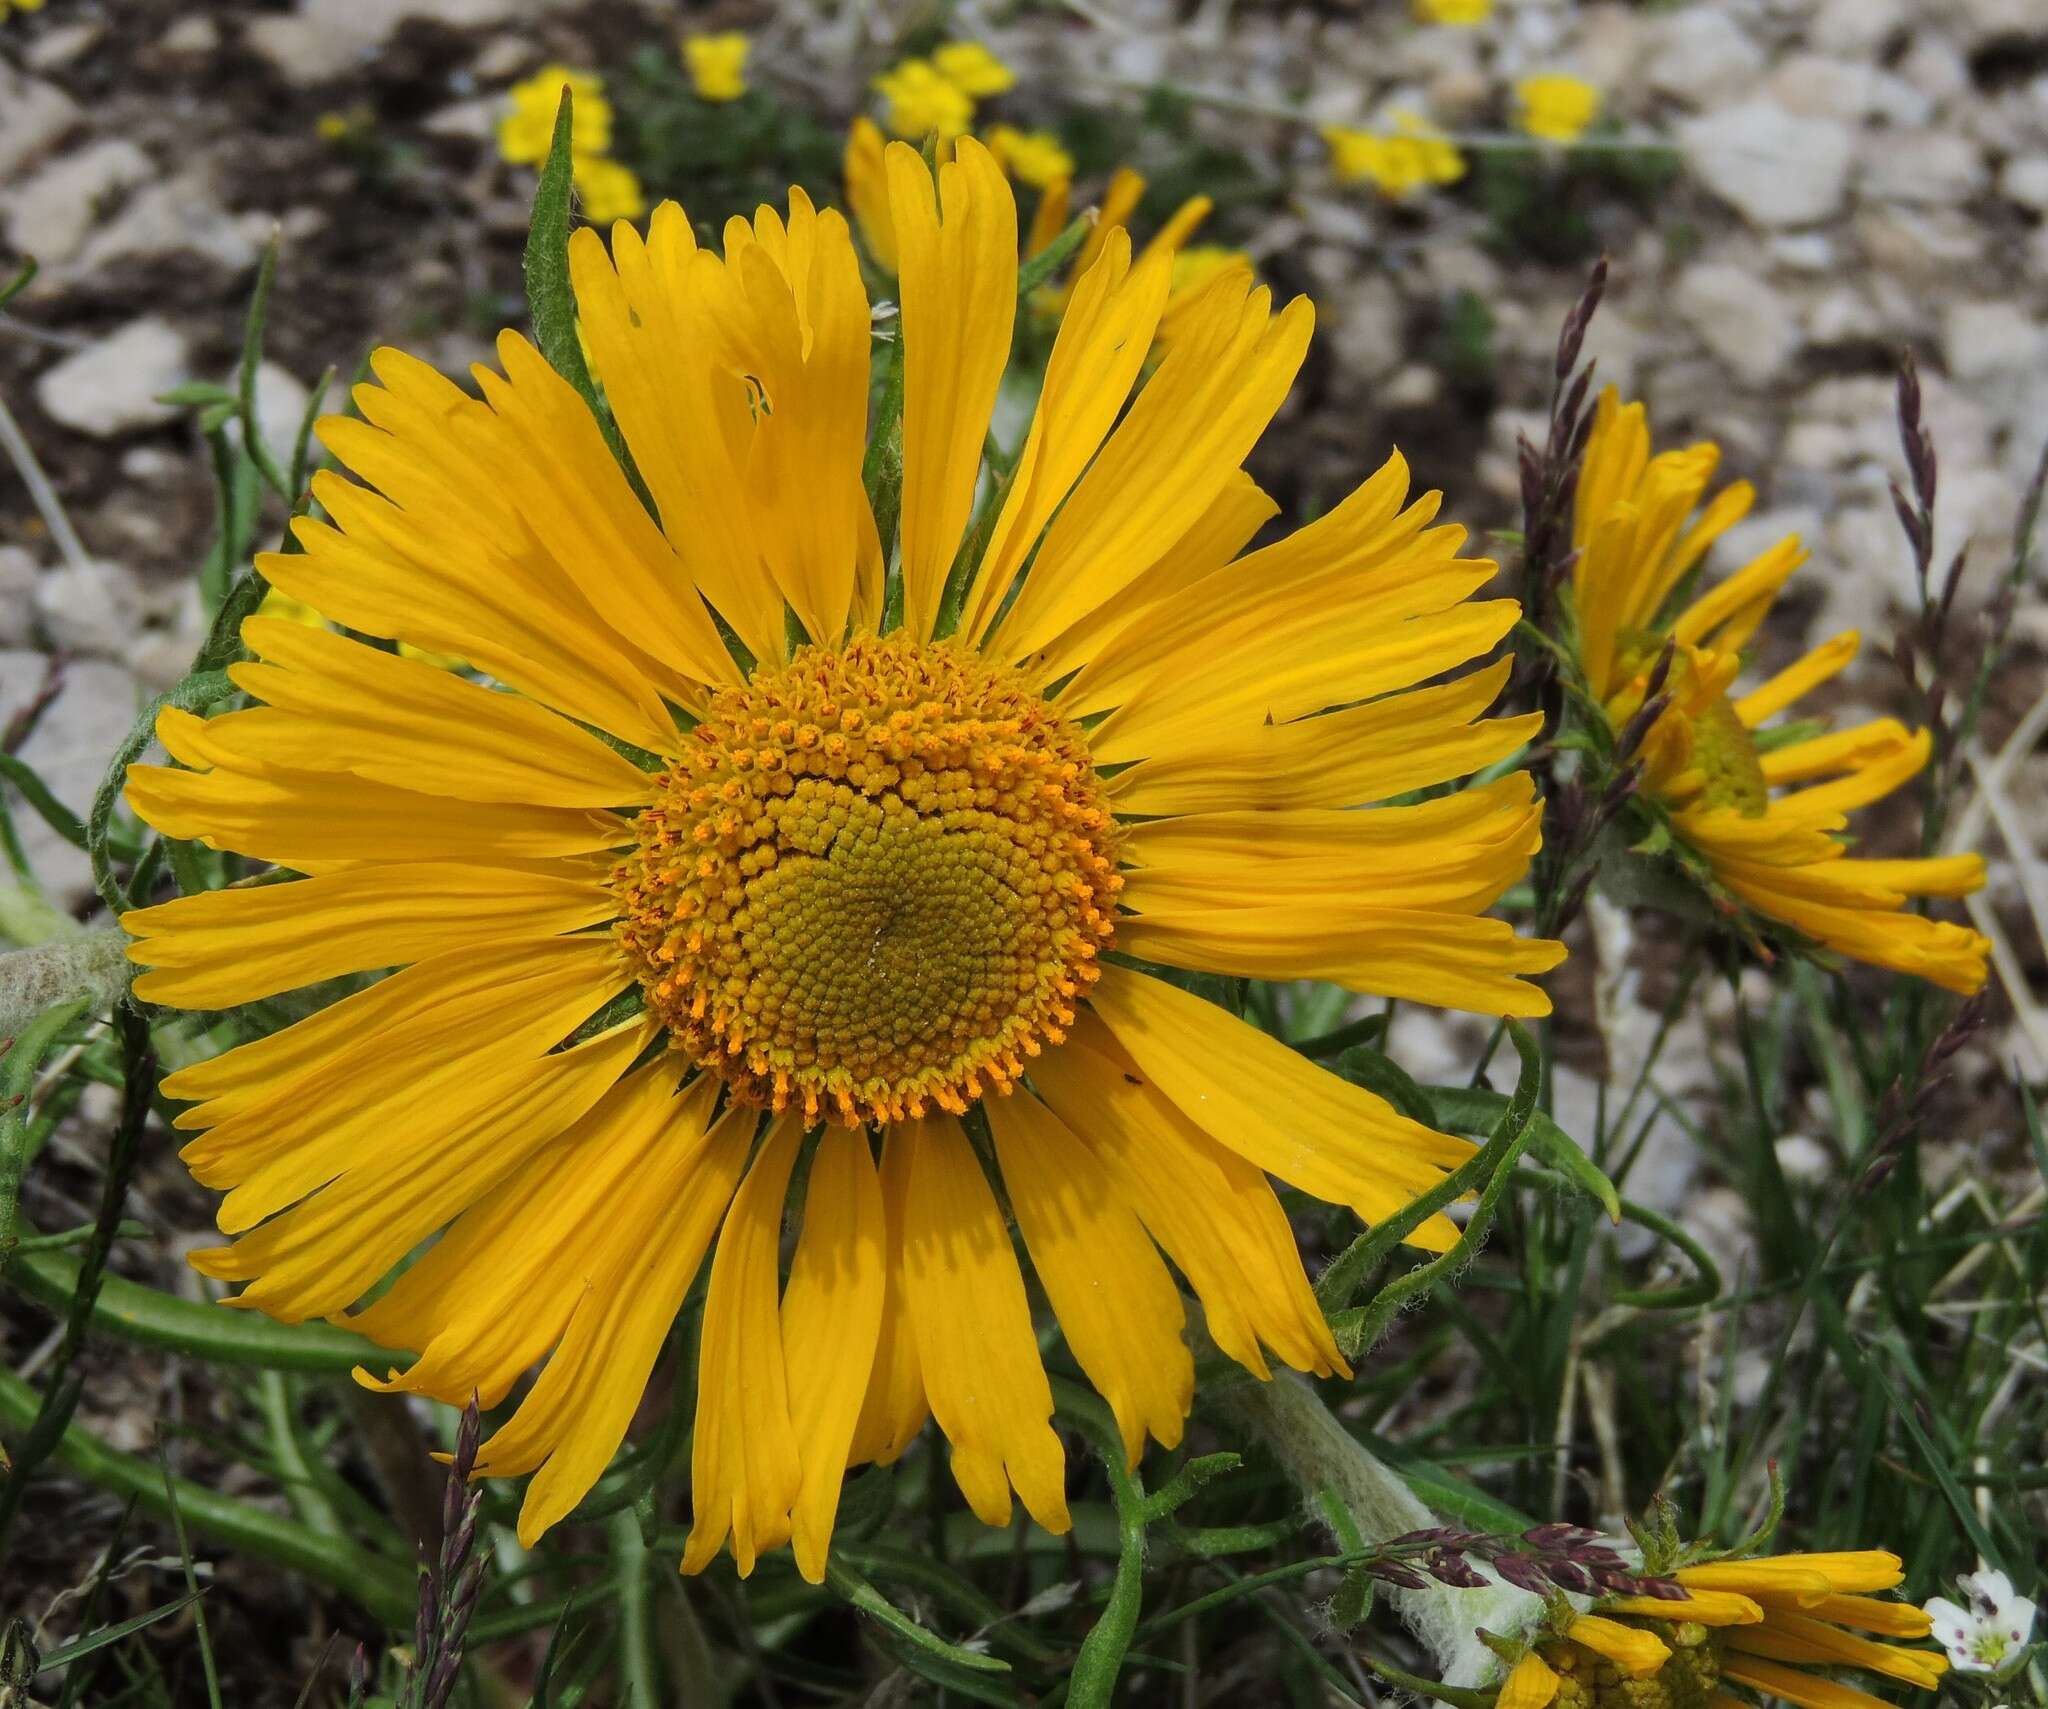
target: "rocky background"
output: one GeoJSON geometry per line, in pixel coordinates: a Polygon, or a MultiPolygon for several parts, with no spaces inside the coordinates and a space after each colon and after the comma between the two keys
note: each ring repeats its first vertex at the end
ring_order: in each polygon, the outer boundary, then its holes
{"type": "MultiPolygon", "coordinates": [[[[1067,5],[960,5],[951,32],[987,43],[1020,73],[1002,116],[1043,123],[1083,105],[1135,111],[1160,86],[1178,90],[1188,125],[1251,164],[1205,235],[1246,248],[1280,289],[1309,291],[1321,317],[1310,369],[1254,468],[1294,508],[1327,505],[1397,443],[1456,515],[1481,528],[1515,521],[1514,437],[1543,419],[1556,327],[1603,249],[1614,272],[1590,342],[1605,377],[1648,399],[1665,438],[1712,436],[1761,500],[1720,551],[1724,566],[1795,530],[1815,553],[1769,646],[1783,653],[1852,625],[1867,639],[1843,712],[1896,704],[1899,673],[1881,651],[1916,594],[1886,488],[1899,463],[1891,390],[1901,351],[1918,358],[1942,467],[1939,562],[1966,549],[1965,608],[1987,609],[2008,559],[2015,514],[2048,432],[2048,11],[2036,0],[1711,0],[1635,6],[1502,0],[1479,28],[1420,27],[1402,5],[1067,0],[1067,5]],[[1538,194],[1505,212],[1491,190],[1394,205],[1332,179],[1316,129],[1412,107],[1467,143],[1477,171],[1503,136],[1503,90],[1534,70],[1571,72],[1599,88],[1612,127],[1594,149],[1538,159],[1538,194]]],[[[268,431],[286,442],[326,368],[348,376],[377,342],[399,342],[457,371],[524,312],[517,265],[532,177],[498,161],[493,131],[507,85],[550,60],[606,72],[689,28],[751,31],[754,78],[838,131],[923,11],[889,0],[677,7],[622,0],[51,1],[0,22],[0,263],[33,253],[43,273],[0,321],[0,393],[25,442],[0,459],[0,723],[48,698],[22,754],[79,810],[139,701],[181,675],[202,624],[194,571],[216,529],[207,450],[168,388],[231,373],[258,257],[273,230],[283,239],[259,396],[268,431]],[[357,128],[349,149],[320,132],[335,113],[357,128]]],[[[2005,939],[2007,996],[1990,1056],[2048,1073],[2048,1019],[2028,991],[2042,976],[2036,846],[2048,824],[2048,755],[2036,756],[2048,610],[2031,580],[2005,620],[2017,642],[1981,736],[1987,753],[2020,736],[1964,818],[1971,835],[2004,850],[1990,900],[2005,939]]],[[[83,857],[22,814],[22,832],[55,900],[83,908],[91,895],[83,857]]],[[[1397,1043],[1423,1078],[1470,1056],[1471,1040],[1413,1015],[1397,1043]]],[[[1609,922],[1609,980],[1634,979],[1626,923],[1609,922]]]]}

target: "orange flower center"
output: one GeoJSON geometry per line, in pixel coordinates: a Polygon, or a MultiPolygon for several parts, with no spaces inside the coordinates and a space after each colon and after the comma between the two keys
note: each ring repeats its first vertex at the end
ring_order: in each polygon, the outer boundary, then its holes
{"type": "Polygon", "coordinates": [[[1113,931],[1116,832],[1082,735],[1021,676],[945,642],[921,646],[894,636],[857,639],[841,651],[805,646],[787,666],[717,695],[638,824],[638,846],[614,869],[622,941],[636,962],[648,1007],[668,1026],[671,1041],[750,1102],[847,1124],[915,1118],[933,1104],[957,1113],[986,1091],[1008,1092],[1030,1057],[1063,1038],[1113,931]]]}

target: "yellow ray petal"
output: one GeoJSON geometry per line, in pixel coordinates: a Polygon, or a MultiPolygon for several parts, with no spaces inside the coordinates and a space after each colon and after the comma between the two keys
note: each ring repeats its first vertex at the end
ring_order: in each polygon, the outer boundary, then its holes
{"type": "Polygon", "coordinates": [[[913,1152],[906,1206],[904,1272],[919,1361],[933,1414],[950,1441],[953,1476],[976,1514],[988,1525],[1008,1523],[1012,1485],[1037,1523],[1056,1534],[1068,1531],[1063,1450],[1050,1424],[1052,1400],[1031,1324],[1029,1307],[1004,1219],[972,1148],[953,1117],[911,1123],[913,1152]]]}
{"type": "Polygon", "coordinates": [[[1737,1654],[1724,1658],[1723,1678],[1747,1685],[1766,1695],[1781,1698],[1807,1709],[1882,1709],[1882,1699],[1817,1675],[1761,1658],[1737,1654]]]}
{"type": "Polygon", "coordinates": [[[1533,1650],[1522,1657],[1508,1675],[1500,1690],[1494,1709],[1546,1709],[1556,1696],[1559,1686],[1558,1675],[1533,1650]]]}
{"type": "Polygon", "coordinates": [[[1011,661],[1034,652],[1124,587],[1157,555],[1146,543],[1177,538],[1196,522],[1242,463],[1283,401],[1306,351],[1314,314],[1306,298],[1297,298],[1275,317],[1264,288],[1246,292],[1249,276],[1232,271],[1205,290],[1186,333],[1176,342],[1047,531],[1024,588],[1001,622],[1000,635],[988,643],[997,657],[1011,661]]]}
{"type": "Polygon", "coordinates": [[[1571,1621],[1566,1634],[1570,1640],[1602,1655],[1631,1677],[1643,1677],[1656,1673],[1671,1656],[1670,1647],[1650,1631],[1596,1615],[1582,1615],[1571,1621]]]}
{"type": "Polygon", "coordinates": [[[749,1576],[759,1555],[789,1540],[791,1509],[800,1492],[803,1470],[789,1412],[787,1380],[778,1312],[778,1259],[785,1195],[802,1136],[801,1120],[787,1114],[774,1121],[732,1202],[717,1244],[703,1318],[692,1464],[693,1523],[681,1565],[684,1573],[702,1572],[729,1537],[739,1575],[749,1576]]]}
{"type": "Polygon", "coordinates": [[[1533,737],[1541,722],[1537,715],[1472,722],[1496,697],[1510,667],[1505,660],[1452,682],[1284,725],[1260,725],[1212,739],[1171,758],[1150,758],[1115,774],[1105,786],[1120,813],[1143,814],[1354,806],[1457,777],[1502,760],[1533,737]]]}
{"type": "MultiPolygon", "coordinates": [[[[1385,1100],[1330,1073],[1226,1011],[1162,980],[1109,965],[1091,996],[1092,1007],[1140,1071],[1199,1128],[1261,1168],[1320,1198],[1353,1206],[1367,1220],[1382,1220],[1469,1157],[1476,1148],[1469,1141],[1437,1132],[1396,1112],[1385,1100]]],[[[1410,1243],[1439,1251],[1456,1242],[1457,1229],[1436,1216],[1410,1237],[1410,1243]]]]}
{"type": "Polygon", "coordinates": [[[1327,978],[1350,989],[1494,1015],[1541,1016],[1552,1010],[1548,996],[1521,976],[1547,972],[1564,959],[1563,944],[1519,937],[1506,921],[1458,915],[1348,907],[1335,916],[1325,907],[1285,903],[1268,906],[1166,909],[1118,920],[1118,944],[1137,955],[1179,966],[1265,978],[1327,978]]]}
{"type": "Polygon", "coordinates": [[[848,200],[869,253],[884,270],[894,275],[898,270],[895,232],[889,191],[884,138],[878,126],[865,116],[856,116],[850,125],[843,161],[848,200]]]}
{"type": "Polygon", "coordinates": [[[1328,514],[1234,564],[1227,555],[1177,597],[1144,612],[1144,622],[1125,621],[1057,698],[1075,715],[1109,709],[1125,700],[1171,661],[1210,651],[1219,625],[1264,609],[1267,599],[1294,594],[1303,587],[1341,579],[1345,595],[1377,591],[1380,566],[1410,544],[1436,510],[1436,494],[1401,512],[1409,475],[1405,461],[1396,454],[1328,514]]]}
{"type": "Polygon", "coordinates": [[[192,1253],[190,1262],[205,1275],[250,1283],[234,1301],[290,1323],[335,1314],[355,1300],[409,1251],[478,1200],[529,1156],[570,1127],[617,1080],[647,1041],[647,1028],[635,1023],[502,1076],[490,1056],[470,1065],[479,1079],[488,1079],[498,1096],[474,1100],[456,1127],[439,1131],[434,1145],[394,1159],[389,1151],[341,1174],[309,1197],[228,1246],[192,1253]]]}
{"type": "Polygon", "coordinates": [[[1127,235],[1111,233],[1098,260],[1076,270],[1078,280],[1056,336],[1029,431],[963,609],[962,634],[978,640],[997,614],[1014,578],[1111,429],[1142,366],[1170,289],[1171,265],[1163,260],[1144,268],[1132,268],[1127,235]]]}
{"type": "Polygon", "coordinates": [[[691,285],[698,246],[688,220],[674,201],[657,206],[645,241],[630,225],[615,225],[610,256],[596,231],[579,230],[570,240],[570,268],[583,331],[613,411],[661,516],[664,532],[695,581],[757,659],[780,660],[785,652],[782,596],[764,566],[744,483],[744,455],[752,431],[744,381],[714,363],[717,347],[701,291],[691,285]]]}
{"type": "Polygon", "coordinates": [[[228,673],[246,693],[295,718],[269,722],[270,741],[256,752],[266,764],[313,771],[348,770],[373,781],[471,801],[509,801],[545,806],[599,808],[646,804],[658,792],[655,780],[596,737],[533,702],[486,688],[423,661],[405,658],[305,624],[253,616],[244,623],[243,640],[267,663],[236,663],[228,673]]]}
{"type": "Polygon", "coordinates": [[[985,1102],[1005,1188],[1031,1258],[1075,1359],[1113,1409],[1129,1462],[1135,1466],[1148,1431],[1169,1449],[1178,1445],[1192,1397],[1194,1376],[1180,1294],[1137,1216],[1114,1195],[1109,1177],[1094,1156],[1048,1108],[1026,1092],[985,1102]]]}
{"type": "Polygon", "coordinates": [[[617,909],[598,873],[421,863],[402,867],[360,867],[305,881],[198,893],[122,916],[122,928],[141,941],[128,945],[129,959],[153,970],[137,978],[135,992],[150,1001],[201,1009],[225,1008],[345,974],[403,965],[482,941],[570,932],[611,918],[617,909]]]}
{"type": "Polygon", "coordinates": [[[922,1428],[928,1413],[914,1330],[910,1317],[903,1257],[906,1206],[915,1145],[913,1135],[900,1123],[884,1129],[880,1182],[885,1216],[885,1286],[878,1338],[866,1395],[849,1454],[849,1463],[894,1462],[922,1428]]]}
{"type": "Polygon", "coordinates": [[[1726,1641],[1731,1650],[1780,1661],[1854,1666],[1924,1688],[1932,1688],[1947,1670],[1947,1658],[1936,1653],[1904,1649],[1852,1634],[1814,1618],[1785,1610],[1772,1610],[1763,1626],[1730,1633],[1726,1641]]]}
{"type": "MultiPolygon", "coordinates": [[[[407,1368],[381,1379],[359,1368],[356,1380],[379,1390],[424,1393],[459,1406],[475,1392],[486,1409],[498,1405],[524,1371],[546,1355],[612,1255],[647,1251],[646,1236],[667,1200],[638,1190],[648,1171],[666,1183],[676,1167],[698,1168],[718,1082],[706,1075],[678,1093],[678,1064],[665,1057],[628,1074],[553,1144],[540,1151],[470,1208],[372,1304],[343,1318],[344,1325],[388,1347],[415,1350],[420,1356],[407,1368]],[[643,1238],[624,1243],[612,1238],[622,1216],[643,1238]]],[[[487,1444],[486,1469],[528,1470],[548,1452],[540,1434],[526,1439],[542,1445],[516,1467],[502,1432],[487,1444]]],[[[692,1201],[714,1197],[707,1177],[691,1175],[692,1201]]],[[[712,1228],[725,1207],[722,1197],[710,1209],[712,1228]]]]}
{"type": "Polygon", "coordinates": [[[900,141],[887,149],[888,192],[899,264],[904,356],[902,546],[905,627],[916,640],[928,639],[973,503],[991,412],[1010,355],[1017,290],[1018,246],[1015,202],[1000,168],[984,146],[963,136],[952,160],[938,170],[937,185],[919,153],[900,141]]]}
{"type": "Polygon", "coordinates": [[[1222,1351],[1262,1378],[1268,1375],[1262,1343],[1289,1365],[1319,1374],[1349,1373],[1306,1280],[1292,1229],[1264,1177],[1250,1163],[1212,1140],[1139,1073],[1101,1027],[1079,1027],[1065,1044],[1034,1062],[1032,1076],[1054,1113],[1089,1147],[1127,1201],[1187,1279],[1205,1308],[1210,1333],[1222,1351]]]}
{"type": "Polygon", "coordinates": [[[1343,701],[1365,700],[1406,689],[1473,660],[1495,646],[1519,618],[1519,606],[1510,599],[1459,604],[1373,631],[1352,622],[1334,624],[1322,641],[1311,641],[1285,663],[1264,652],[1225,657],[1205,670],[1184,668],[1177,676],[1163,674],[1089,733],[1091,748],[1104,763],[1176,757],[1276,721],[1283,723],[1343,701]]]}
{"type": "Polygon", "coordinates": [[[1814,688],[1838,675],[1856,656],[1860,646],[1860,633],[1851,629],[1831,638],[1733,703],[1735,712],[1744,725],[1753,728],[1785,709],[1814,688]]]}
{"type": "Polygon", "coordinates": [[[505,459],[499,486],[537,538],[606,620],[669,666],[703,683],[731,682],[738,673],[683,564],[634,494],[585,402],[527,340],[508,330],[495,345],[505,377],[479,365],[474,375],[501,426],[494,449],[505,459]]]}
{"type": "Polygon", "coordinates": [[[1711,1627],[1752,1625],[1764,1620],[1764,1611],[1753,1599],[1731,1592],[1700,1590],[1681,1599],[1661,1599],[1653,1597],[1622,1597],[1605,1599],[1598,1605],[1603,1612],[1677,1621],[1691,1621],[1711,1627]]]}
{"type": "Polygon", "coordinates": [[[126,799],[145,821],[166,834],[310,873],[329,871],[338,864],[379,861],[488,862],[544,860],[617,846],[631,839],[626,823],[612,815],[571,809],[458,802],[338,774],[282,773],[266,778],[239,777],[220,771],[201,773],[138,764],[129,768],[126,799]]]}
{"type": "Polygon", "coordinates": [[[821,1138],[808,1174],[802,1227],[782,1304],[782,1337],[790,1419],[802,1462],[802,1482],[791,1516],[796,1563],[807,1583],[821,1583],[850,1449],[872,1371],[884,1304],[887,1233],[882,1195],[864,1131],[833,1126],[821,1138]]]}
{"type": "Polygon", "coordinates": [[[905,1151],[903,1281],[917,1357],[934,1414],[951,1441],[955,1478],[977,1513],[991,1524],[1007,1520],[1012,1482],[1039,1523],[1064,1531],[1063,1458],[1048,1423],[1052,1403],[1029,1327],[1029,1313],[1006,1226],[972,1149],[951,1117],[940,1117],[896,1125],[889,1130],[905,1151]]]}

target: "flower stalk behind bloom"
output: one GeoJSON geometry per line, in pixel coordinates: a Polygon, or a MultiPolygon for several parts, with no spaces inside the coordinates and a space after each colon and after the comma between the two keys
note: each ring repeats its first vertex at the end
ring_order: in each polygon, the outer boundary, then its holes
{"type": "Polygon", "coordinates": [[[1740,482],[1703,502],[1720,454],[1709,442],[1653,455],[1644,409],[1607,389],[1599,401],[1579,480],[1573,528],[1572,647],[1587,692],[1615,733],[1631,726],[1650,699],[1650,680],[1669,649],[1664,709],[1641,735],[1641,790],[1665,815],[1682,856],[1716,889],[1724,911],[1740,909],[1794,931],[1837,954],[1917,976],[1966,995],[1983,985],[1989,945],[1974,931],[1907,911],[1911,897],[1959,897],[1983,886],[1985,865],[1978,854],[1895,860],[1851,858],[1845,838],[1849,813],[1896,791],[1926,766],[1931,739],[1888,718],[1825,734],[1775,730],[1771,722],[1851,663],[1860,642],[1854,631],[1836,636],[1761,684],[1738,694],[1745,652],[1806,553],[1790,536],[1705,591],[1693,590],[1694,575],[1713,542],[1745,514],[1754,495],[1740,482]]]}

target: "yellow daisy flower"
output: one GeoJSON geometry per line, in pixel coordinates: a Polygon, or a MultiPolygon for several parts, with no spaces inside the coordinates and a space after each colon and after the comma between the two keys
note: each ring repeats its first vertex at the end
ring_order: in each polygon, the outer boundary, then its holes
{"type": "Polygon", "coordinates": [[[887,104],[886,121],[891,132],[900,137],[920,139],[933,132],[947,140],[965,133],[973,121],[975,99],[952,80],[940,73],[929,60],[913,58],[905,60],[875,78],[872,86],[887,104]]]}
{"type": "Polygon", "coordinates": [[[1412,0],[1413,13],[1418,22],[1473,28],[1484,23],[1492,16],[1493,0],[1412,0]]]}
{"type": "Polygon", "coordinates": [[[1388,115],[1393,131],[1377,132],[1330,125],[1320,132],[1330,151],[1332,171],[1341,183],[1369,182],[1389,199],[1404,200],[1429,187],[1453,183],[1465,176],[1466,164],[1458,147],[1413,112],[1398,109],[1388,115]]]}
{"type": "Polygon", "coordinates": [[[969,96],[978,99],[1001,94],[1015,86],[1015,73],[983,45],[971,42],[950,42],[933,51],[931,61],[937,73],[969,96]]]}
{"type": "Polygon", "coordinates": [[[1960,993],[1975,992],[1986,978],[1987,941],[1972,930],[1905,911],[1908,898],[1965,896],[1985,883],[1984,862],[1975,854],[1916,860],[1850,859],[1844,839],[1848,813],[1894,792],[1924,768],[1931,739],[1887,717],[1844,731],[1774,740],[1767,723],[1847,666],[1858,650],[1859,635],[1846,631],[1740,697],[1731,697],[1747,647],[1806,552],[1791,536],[1695,599],[1689,581],[1711,543],[1746,513],[1754,495],[1746,482],[1725,489],[1700,508],[1720,454],[1710,442],[1653,455],[1644,409],[1608,388],[1598,403],[1579,483],[1574,520],[1576,655],[1587,693],[1618,732],[1645,702],[1656,663],[1669,643],[1674,656],[1665,685],[1672,700],[1644,736],[1642,790],[1668,810],[1673,835],[1729,897],[1841,955],[1921,977],[1960,993]]]}
{"type": "Polygon", "coordinates": [[[750,51],[750,39],[741,31],[688,36],[682,42],[682,58],[696,94],[707,102],[726,103],[739,99],[746,91],[745,69],[750,51]]]}
{"type": "MultiPolygon", "coordinates": [[[[846,1468],[895,1456],[935,1417],[972,1510],[1002,1524],[1015,1494],[1047,1529],[1067,1529],[1062,1446],[1009,1226],[962,1116],[972,1116],[1076,1361],[1111,1404],[1129,1452],[1179,1439],[1194,1377],[1170,1257],[1204,1305],[1216,1344],[1251,1369],[1344,1370],[1267,1174],[1380,1220],[1472,1153],[1144,965],[1303,978],[1499,1015],[1547,1012],[1535,975],[1564,953],[1484,916],[1538,846],[1539,816],[1525,772],[1414,805],[1351,810],[1492,766],[1531,737],[1531,719],[1486,719],[1507,664],[1446,676],[1499,643],[1518,608],[1470,598],[1491,576],[1395,459],[1311,527],[1240,557],[1276,507],[1241,470],[1304,359],[1312,310],[1222,273],[1133,401],[1172,268],[1111,233],[1059,331],[1033,425],[969,573],[947,592],[983,483],[981,449],[1011,349],[1018,263],[1015,202],[995,161],[970,138],[934,179],[916,148],[888,149],[905,365],[900,528],[884,543],[861,483],[869,401],[870,312],[846,221],[798,192],[703,250],[680,207],[570,240],[570,275],[599,378],[658,515],[642,508],[583,401],[523,337],[505,332],[475,396],[393,349],[321,440],[360,483],[323,471],[295,553],[262,558],[275,585],[359,632],[459,654],[488,682],[458,677],[298,624],[251,618],[234,678],[254,704],[207,720],[166,709],[157,728],[174,764],[133,767],[127,798],[159,830],[298,871],[296,881],[193,895],[126,915],[146,1000],[211,1010],[370,970],[399,970],[287,1029],[171,1075],[189,1162],[236,1239],[193,1260],[278,1319],[334,1318],[418,1360],[362,1381],[495,1408],[546,1363],[476,1462],[483,1474],[532,1474],[518,1528],[528,1543],[572,1510],[611,1460],[707,1250],[687,1569],[729,1544],[742,1572],[783,1542],[818,1581],[846,1468]],[[809,1148],[793,1261],[778,1271],[789,1183],[809,1148]]],[[[1458,1231],[1437,1215],[1410,1241],[1442,1251],[1458,1231]]]]}
{"type": "Polygon", "coordinates": [[[1041,189],[1057,181],[1070,180],[1074,170],[1074,160],[1051,131],[1024,132],[1008,125],[997,125],[990,130],[985,140],[1000,165],[1016,181],[1041,189]]]}
{"type": "Polygon", "coordinates": [[[1584,80],[1564,74],[1540,74],[1522,79],[1515,84],[1517,123],[1526,134],[1566,144],[1577,139],[1598,116],[1601,106],[1600,91],[1584,80]]]}
{"type": "Polygon", "coordinates": [[[1949,1665],[1939,1652],[1901,1648],[1861,1634],[1907,1639],[1927,1637],[1932,1623],[1922,1609],[1866,1594],[1895,1587],[1903,1577],[1899,1557],[1882,1550],[1721,1561],[1678,1569],[1670,1575],[1688,1594],[1683,1600],[1610,1597],[1571,1621],[1562,1635],[1540,1642],[1516,1664],[1500,1690],[1496,1709],[1543,1709],[1562,1700],[1577,1709],[1751,1709],[1746,1700],[1724,1688],[1731,1683],[1811,1709],[1882,1709],[1881,1699],[1803,1667],[1862,1669],[1921,1689],[1935,1689],[1949,1665]]]}
{"type": "Polygon", "coordinates": [[[573,95],[572,150],[579,155],[602,155],[610,148],[613,114],[609,101],[604,97],[602,79],[554,63],[508,90],[512,106],[499,123],[498,138],[501,158],[512,164],[538,164],[547,159],[562,91],[566,87],[573,95]]]}
{"type": "Polygon", "coordinates": [[[608,224],[617,220],[639,218],[646,210],[645,198],[639,181],[631,169],[616,161],[602,156],[578,155],[572,159],[572,180],[585,218],[596,224],[608,224]]]}

